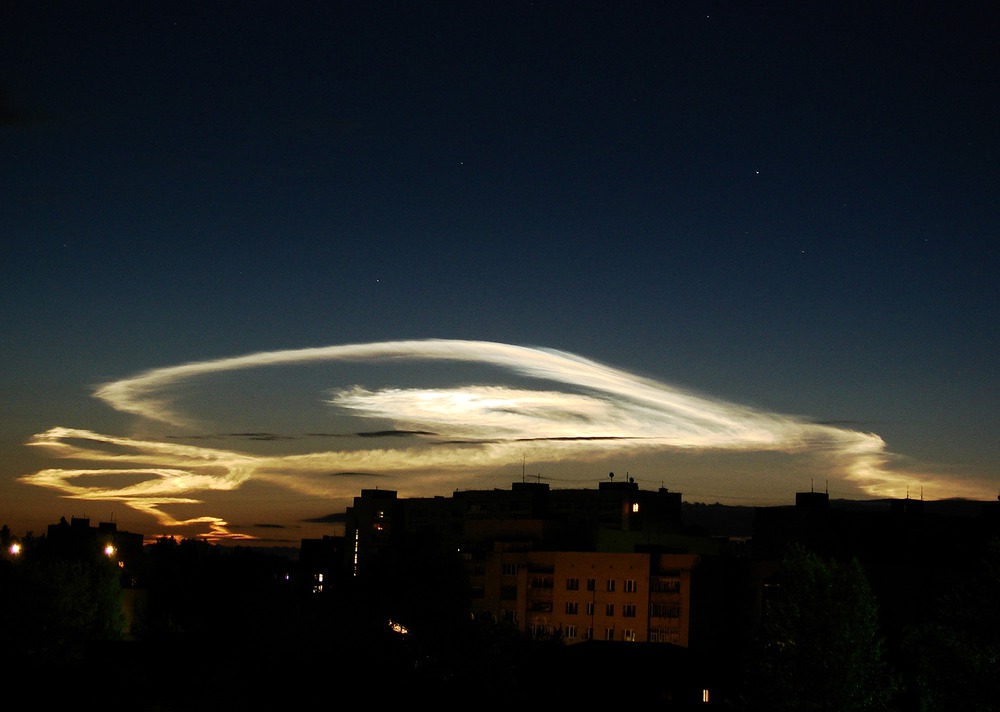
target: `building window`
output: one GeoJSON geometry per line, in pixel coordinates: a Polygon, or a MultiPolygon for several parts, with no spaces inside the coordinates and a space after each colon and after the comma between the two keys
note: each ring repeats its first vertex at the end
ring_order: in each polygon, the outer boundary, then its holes
{"type": "Polygon", "coordinates": [[[593,628],[591,627],[584,628],[583,637],[584,640],[593,640],[593,628]]]}
{"type": "Polygon", "coordinates": [[[615,580],[613,579],[608,579],[607,582],[607,586],[606,590],[609,592],[614,592],[615,590],[615,580]]]}
{"type": "Polygon", "coordinates": [[[636,605],[632,604],[624,604],[622,613],[624,617],[636,617],[636,605]]]}
{"type": "Polygon", "coordinates": [[[623,632],[623,640],[627,642],[635,642],[636,638],[635,630],[631,629],[625,629],[623,632]]]}
{"type": "Polygon", "coordinates": [[[586,604],[586,615],[593,616],[595,612],[595,603],[592,601],[588,601],[586,604]]]}
{"type": "Polygon", "coordinates": [[[355,529],[354,532],[353,561],[352,571],[352,575],[356,577],[358,574],[358,562],[359,540],[359,529],[355,529]]]}
{"type": "Polygon", "coordinates": [[[654,603],[650,605],[650,617],[661,618],[678,618],[680,613],[678,604],[662,603],[654,603]]]}
{"type": "Polygon", "coordinates": [[[652,592],[662,593],[665,592],[678,592],[680,589],[680,578],[668,577],[670,578],[656,578],[651,581],[651,588],[652,592]]]}
{"type": "Polygon", "coordinates": [[[636,580],[632,579],[625,580],[624,588],[625,592],[632,593],[637,592],[637,584],[636,580]]]}
{"type": "Polygon", "coordinates": [[[574,625],[569,625],[564,628],[564,638],[569,639],[576,639],[577,635],[577,627],[574,625]]]}
{"type": "Polygon", "coordinates": [[[675,629],[674,630],[654,627],[649,629],[649,641],[655,643],[679,643],[679,631],[675,629]]]}
{"type": "Polygon", "coordinates": [[[578,612],[578,603],[574,601],[567,601],[565,605],[565,610],[566,614],[572,615],[576,615],[578,612]]]}
{"type": "Polygon", "coordinates": [[[570,590],[574,591],[579,590],[579,578],[566,578],[566,590],[570,590]]]}
{"type": "Polygon", "coordinates": [[[612,627],[605,629],[605,641],[613,641],[615,636],[615,629],[612,627]]]}
{"type": "Polygon", "coordinates": [[[502,567],[502,575],[516,575],[518,570],[518,563],[504,563],[502,567]]]}
{"type": "Polygon", "coordinates": [[[703,689],[702,692],[702,701],[703,703],[707,703],[710,701],[709,698],[710,697],[708,689],[703,689]]]}
{"type": "Polygon", "coordinates": [[[547,638],[551,636],[553,632],[552,626],[544,623],[535,623],[530,626],[530,633],[533,638],[547,638]]]}
{"type": "Polygon", "coordinates": [[[596,589],[596,579],[590,578],[587,581],[587,590],[590,591],[595,591],[596,589]]]}
{"type": "Polygon", "coordinates": [[[607,603],[606,606],[606,615],[609,616],[613,616],[614,614],[615,608],[614,603],[607,603]]]}
{"type": "Polygon", "coordinates": [[[632,505],[632,512],[634,513],[638,513],[640,508],[638,502],[634,502],[632,505]]]}

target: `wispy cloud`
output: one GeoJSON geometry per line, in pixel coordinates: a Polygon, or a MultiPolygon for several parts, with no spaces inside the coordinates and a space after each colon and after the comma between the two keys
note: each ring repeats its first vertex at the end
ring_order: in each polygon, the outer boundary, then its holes
{"type": "MultiPolygon", "coordinates": [[[[392,423],[390,428],[356,431],[353,437],[371,441],[370,447],[265,455],[200,447],[164,439],[132,439],[58,427],[32,437],[30,443],[63,458],[102,463],[96,469],[48,469],[23,477],[21,481],[59,491],[67,497],[118,501],[154,516],[165,528],[203,523],[213,538],[235,537],[221,517],[177,519],[164,512],[167,506],[200,502],[197,493],[234,491],[253,478],[319,498],[331,496],[329,473],[379,473],[383,476],[419,473],[421,477],[439,477],[520,460],[528,450],[534,463],[597,459],[611,452],[774,452],[805,456],[871,496],[899,496],[919,482],[926,492],[947,487],[947,497],[962,493],[954,482],[941,482],[928,474],[905,471],[880,436],[832,423],[820,423],[707,397],[562,351],[482,341],[416,340],[265,352],[156,369],[100,385],[94,395],[119,412],[178,427],[190,427],[190,414],[180,412],[176,397],[179,387],[224,373],[325,362],[391,362],[452,361],[487,365],[539,382],[539,389],[482,383],[429,388],[369,388],[358,386],[326,390],[325,401],[332,410],[365,420],[392,423]],[[95,486],[95,477],[124,471],[146,478],[140,482],[119,486],[95,486]],[[397,441],[394,447],[385,446],[384,439],[397,441]]],[[[229,437],[273,441],[280,438],[268,432],[231,433],[229,437]]]]}

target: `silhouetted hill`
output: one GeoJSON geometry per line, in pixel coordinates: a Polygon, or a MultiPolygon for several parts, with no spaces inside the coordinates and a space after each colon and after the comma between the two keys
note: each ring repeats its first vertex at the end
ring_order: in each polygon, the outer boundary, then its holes
{"type": "MultiPolygon", "coordinates": [[[[939,500],[922,500],[923,513],[944,516],[980,517],[983,513],[985,501],[959,498],[952,498],[939,500]]],[[[835,508],[858,511],[889,512],[895,499],[884,499],[858,500],[837,499],[829,501],[831,508],[835,508]]]]}
{"type": "Polygon", "coordinates": [[[732,506],[716,503],[712,504],[683,502],[681,515],[684,526],[689,529],[696,528],[703,531],[711,536],[728,536],[737,537],[750,536],[752,533],[755,508],[746,506],[732,506]]]}
{"type": "MultiPolygon", "coordinates": [[[[725,505],[718,503],[711,504],[692,502],[682,502],[682,521],[687,529],[700,531],[711,536],[749,537],[753,535],[753,525],[757,507],[725,505]]],[[[924,514],[945,517],[979,517],[983,515],[984,507],[992,503],[979,500],[954,498],[941,500],[928,500],[921,502],[924,514]]],[[[895,499],[884,498],[866,500],[832,499],[829,504],[831,509],[850,511],[878,513],[890,513],[895,499]]],[[[787,504],[790,509],[795,504],[787,504]]]]}

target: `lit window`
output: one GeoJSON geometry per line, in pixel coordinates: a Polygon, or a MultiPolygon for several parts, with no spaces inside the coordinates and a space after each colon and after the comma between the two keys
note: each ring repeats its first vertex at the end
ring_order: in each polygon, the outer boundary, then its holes
{"type": "Polygon", "coordinates": [[[635,642],[636,636],[635,630],[631,629],[625,629],[623,632],[623,641],[630,642],[635,642]]]}
{"type": "Polygon", "coordinates": [[[632,512],[634,513],[638,513],[639,511],[639,504],[640,503],[636,502],[632,504],[632,512]]]}
{"type": "Polygon", "coordinates": [[[703,689],[702,694],[702,702],[704,703],[708,703],[709,701],[709,690],[707,689],[703,689]]]}

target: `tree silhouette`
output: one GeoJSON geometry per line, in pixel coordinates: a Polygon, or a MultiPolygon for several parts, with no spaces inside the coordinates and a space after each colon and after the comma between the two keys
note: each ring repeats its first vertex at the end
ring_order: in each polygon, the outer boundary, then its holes
{"type": "Polygon", "coordinates": [[[910,706],[921,712],[935,712],[961,709],[983,711],[1000,710],[1000,610],[996,607],[1000,597],[1000,541],[994,541],[987,547],[984,557],[965,575],[935,582],[942,590],[925,619],[907,632],[905,649],[909,652],[905,667],[910,706]]]}
{"type": "Polygon", "coordinates": [[[748,685],[751,709],[772,710],[856,712],[885,709],[894,689],[884,655],[884,645],[879,629],[877,603],[862,568],[855,558],[848,561],[825,560],[803,547],[795,546],[781,563],[775,583],[765,601],[765,608],[748,685]]]}
{"type": "Polygon", "coordinates": [[[121,588],[119,568],[105,556],[79,558],[66,556],[46,546],[44,540],[33,546],[26,547],[22,560],[5,567],[0,588],[0,635],[10,650],[22,660],[38,663],[73,663],[83,659],[91,642],[121,640],[125,622],[121,602],[121,588]]]}

